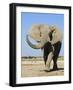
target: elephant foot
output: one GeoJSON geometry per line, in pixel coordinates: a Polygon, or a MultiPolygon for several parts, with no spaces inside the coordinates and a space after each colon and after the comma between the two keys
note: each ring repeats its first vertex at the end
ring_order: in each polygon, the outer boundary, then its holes
{"type": "Polygon", "coordinates": [[[54,67],[53,65],[53,70],[58,70],[58,68],[56,64],[54,67]]]}
{"type": "Polygon", "coordinates": [[[50,70],[48,69],[43,70],[46,72],[50,72],[50,70]]]}
{"type": "Polygon", "coordinates": [[[50,67],[46,66],[45,67],[45,71],[48,72],[50,71],[50,67]]]}

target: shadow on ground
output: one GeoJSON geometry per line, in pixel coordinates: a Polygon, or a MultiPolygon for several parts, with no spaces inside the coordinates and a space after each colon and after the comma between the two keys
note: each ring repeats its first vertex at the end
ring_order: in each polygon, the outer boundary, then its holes
{"type": "MultiPolygon", "coordinates": [[[[50,71],[46,70],[43,71],[47,72],[58,71],[62,70],[62,72],[64,72],[64,68],[59,68],[57,69],[51,69],[50,71]]],[[[42,71],[44,70],[39,70],[42,71]]]]}

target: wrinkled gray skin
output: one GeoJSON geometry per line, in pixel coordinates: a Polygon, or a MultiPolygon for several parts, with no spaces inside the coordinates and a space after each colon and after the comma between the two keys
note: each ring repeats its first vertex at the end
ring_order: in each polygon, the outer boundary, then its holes
{"type": "MultiPolygon", "coordinates": [[[[62,39],[62,34],[61,30],[57,27],[55,26],[51,26],[44,24],[36,24],[38,25],[33,25],[30,29],[27,36],[26,35],[26,40],[30,47],[36,49],[40,49],[44,47],[45,43],[50,42],[52,44],[54,44],[58,42],[59,40],[61,43],[62,39]],[[31,44],[33,43],[29,40],[29,36],[30,37],[35,40],[38,44],[37,45],[31,44]],[[52,40],[50,40],[49,33],[52,32],[53,30],[52,36],[52,40]]],[[[49,52],[51,53],[48,55],[47,63],[46,61],[45,69],[49,71],[50,69],[50,63],[52,59],[53,55],[53,52],[49,52]]],[[[54,48],[53,49],[54,51],[54,48]]]]}

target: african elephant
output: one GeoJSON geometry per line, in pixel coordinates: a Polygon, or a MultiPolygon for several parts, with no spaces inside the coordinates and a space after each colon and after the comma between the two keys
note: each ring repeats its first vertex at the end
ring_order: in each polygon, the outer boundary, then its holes
{"type": "Polygon", "coordinates": [[[57,61],[61,47],[62,41],[62,37],[63,35],[60,29],[57,27],[53,25],[39,24],[35,24],[37,25],[33,25],[30,29],[28,33],[28,35],[26,35],[26,40],[28,44],[31,48],[38,49],[43,49],[43,54],[44,52],[43,56],[45,64],[45,69],[46,71],[50,71],[50,64],[53,59],[53,69],[56,70],[58,69],[57,62],[57,61]],[[30,37],[35,40],[38,44],[37,45],[33,44],[32,43],[31,41],[30,43],[29,37],[30,37]]]}

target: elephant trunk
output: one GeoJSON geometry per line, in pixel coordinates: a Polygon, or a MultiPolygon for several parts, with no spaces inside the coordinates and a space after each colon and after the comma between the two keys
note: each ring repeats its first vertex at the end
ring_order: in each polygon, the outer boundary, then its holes
{"type": "Polygon", "coordinates": [[[45,44],[40,42],[39,44],[35,45],[30,42],[28,37],[30,36],[26,35],[26,40],[29,46],[35,49],[38,49],[43,48],[44,45],[45,44]]]}

